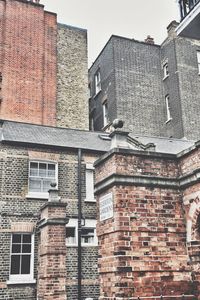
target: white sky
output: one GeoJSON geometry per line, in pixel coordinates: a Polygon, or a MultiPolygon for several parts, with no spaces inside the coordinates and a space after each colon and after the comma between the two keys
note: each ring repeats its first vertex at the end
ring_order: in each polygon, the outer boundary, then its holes
{"type": "Polygon", "coordinates": [[[90,66],[102,49],[112,34],[118,35],[139,40],[144,40],[148,34],[154,37],[156,43],[159,44],[166,38],[166,26],[173,20],[179,21],[179,10],[177,0],[97,0],[40,0],[40,3],[45,5],[45,9],[57,13],[58,18],[58,22],[78,27],[84,28],[88,30],[88,46],[89,66],[90,66]]]}

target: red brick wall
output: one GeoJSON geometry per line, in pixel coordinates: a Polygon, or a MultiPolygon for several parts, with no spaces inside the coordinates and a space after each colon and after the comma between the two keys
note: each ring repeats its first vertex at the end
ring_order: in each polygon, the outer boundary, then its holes
{"type": "Polygon", "coordinates": [[[18,1],[9,0],[4,1],[0,1],[0,44],[3,45],[0,49],[0,71],[2,74],[2,98],[0,106],[0,118],[38,124],[51,125],[55,125],[56,115],[56,36],[57,30],[56,15],[44,11],[44,6],[33,3],[17,0],[18,1]]]}
{"type": "Polygon", "coordinates": [[[65,223],[66,213],[66,205],[59,202],[55,203],[49,202],[43,208],[41,212],[40,234],[39,253],[38,280],[38,296],[37,294],[39,300],[66,300],[66,245],[65,241],[66,231],[65,223]]]}
{"type": "Polygon", "coordinates": [[[153,156],[135,155],[130,153],[130,155],[117,153],[110,156],[107,160],[103,160],[97,164],[96,168],[97,188],[101,179],[106,185],[106,180],[111,174],[127,176],[128,177],[137,175],[148,176],[149,184],[141,183],[136,185],[124,182],[124,184],[114,184],[108,188],[99,188],[98,193],[97,202],[99,202],[100,197],[108,193],[112,192],[114,201],[114,217],[98,223],[97,231],[99,239],[99,261],[100,283],[101,291],[99,300],[118,298],[122,299],[137,299],[137,297],[154,297],[163,295],[172,299],[182,299],[182,294],[188,295],[184,299],[196,299],[189,296],[197,292],[197,282],[193,280],[192,276],[193,272],[193,266],[187,263],[189,259],[186,241],[186,220],[183,208],[182,196],[182,192],[179,188],[163,187],[155,186],[154,180],[154,185],[150,186],[151,176],[155,180],[155,178],[178,178],[180,170],[176,159],[160,158],[153,156]]]}

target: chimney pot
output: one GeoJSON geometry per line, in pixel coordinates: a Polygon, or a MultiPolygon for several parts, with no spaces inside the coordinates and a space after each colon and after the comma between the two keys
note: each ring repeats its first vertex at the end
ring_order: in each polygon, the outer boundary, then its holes
{"type": "Polygon", "coordinates": [[[149,35],[148,35],[146,39],[145,40],[146,43],[151,44],[156,44],[154,42],[154,38],[149,35]]]}

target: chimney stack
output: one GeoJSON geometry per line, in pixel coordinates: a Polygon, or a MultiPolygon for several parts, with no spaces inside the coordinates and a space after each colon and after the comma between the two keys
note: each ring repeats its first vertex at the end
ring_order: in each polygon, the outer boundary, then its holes
{"type": "Polygon", "coordinates": [[[154,38],[152,38],[149,34],[145,40],[146,43],[151,44],[156,44],[154,42],[154,38]]]}
{"type": "Polygon", "coordinates": [[[177,36],[176,31],[176,29],[179,24],[179,23],[174,20],[167,26],[168,37],[171,38],[173,38],[177,36]]]}

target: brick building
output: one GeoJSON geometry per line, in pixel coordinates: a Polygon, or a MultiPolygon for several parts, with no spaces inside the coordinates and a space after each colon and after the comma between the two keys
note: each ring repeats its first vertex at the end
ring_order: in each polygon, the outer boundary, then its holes
{"type": "Polygon", "coordinates": [[[130,140],[126,133],[118,132],[112,132],[111,150],[105,154],[95,163],[96,173],[96,191],[98,207],[98,217],[97,232],[99,240],[99,257],[100,299],[149,299],[199,299],[200,285],[200,276],[199,269],[200,265],[199,248],[200,244],[199,213],[200,198],[198,173],[200,148],[199,142],[180,152],[177,147],[182,142],[178,141],[178,145],[173,145],[174,141],[168,141],[172,151],[179,151],[172,153],[158,153],[163,150],[160,144],[164,143],[167,149],[165,139],[155,147],[154,152],[150,149],[143,150],[141,146],[130,140]]]}
{"type": "Polygon", "coordinates": [[[177,24],[174,20],[168,27],[168,36],[164,42],[160,45],[156,45],[150,36],[143,42],[118,36],[112,36],[107,43],[89,70],[90,100],[90,126],[95,130],[99,130],[106,129],[113,120],[117,118],[126,121],[123,129],[140,135],[173,137],[178,138],[199,139],[200,123],[198,117],[200,108],[199,104],[200,84],[199,70],[200,52],[200,40],[181,36],[177,36],[176,31],[177,24]]]}
{"type": "Polygon", "coordinates": [[[85,30],[58,23],[55,14],[44,10],[44,6],[37,1],[15,0],[0,0],[0,45],[1,91],[0,116],[1,120],[0,135],[0,250],[0,300],[37,300],[136,299],[144,297],[178,299],[184,294],[186,300],[199,297],[199,171],[199,144],[189,140],[159,137],[163,136],[188,137],[197,140],[199,125],[196,120],[199,112],[198,100],[199,78],[195,76],[197,70],[195,58],[186,60],[187,51],[196,57],[200,41],[175,37],[173,22],[169,28],[169,36],[161,46],[153,44],[150,37],[143,43],[119,37],[112,37],[91,69],[95,80],[90,82],[92,91],[96,85],[96,97],[91,99],[91,112],[94,116],[94,129],[102,127],[102,107],[105,120],[108,116],[112,119],[125,116],[128,121],[124,129],[132,131],[129,135],[125,132],[111,134],[88,131],[87,78],[87,34],[85,30]],[[187,94],[188,75],[194,79],[190,82],[195,91],[192,95],[187,94]],[[190,122],[191,115],[184,113],[190,104],[194,122],[190,122]],[[130,100],[133,93],[135,101],[135,109],[130,100]],[[94,176],[97,201],[94,196],[94,176]],[[166,107],[162,100],[165,95],[170,97],[165,99],[166,107]],[[137,86],[137,90],[132,90],[132,85],[137,86]],[[147,132],[155,137],[146,137],[147,132]],[[175,100],[171,104],[170,94],[175,100]],[[115,57],[110,54],[114,49],[115,57]],[[123,82],[124,89],[118,83],[123,82]],[[181,88],[178,94],[177,85],[181,88]],[[144,62],[148,68],[144,70],[144,62]],[[150,97],[151,103],[146,105],[150,97]]]}
{"type": "Polygon", "coordinates": [[[47,125],[84,129],[88,129],[88,105],[87,76],[87,31],[82,29],[69,26],[57,23],[57,19],[56,14],[44,10],[44,6],[37,1],[32,1],[0,0],[0,39],[1,43],[0,52],[0,73],[1,89],[0,118],[15,121],[47,125]]]}
{"type": "Polygon", "coordinates": [[[96,204],[93,189],[93,163],[101,154],[106,152],[109,148],[110,141],[105,139],[97,133],[84,131],[4,121],[1,125],[1,157],[0,188],[1,192],[0,199],[0,234],[1,238],[0,253],[0,299],[24,300],[65,299],[72,300],[77,299],[78,232],[78,148],[82,149],[81,169],[82,187],[81,191],[82,205],[82,219],[84,223],[82,231],[82,299],[90,298],[98,300],[99,290],[97,263],[98,251],[96,233],[96,204]],[[54,199],[48,203],[48,191],[50,187],[50,182],[56,182],[61,202],[54,203],[54,199]],[[57,298],[62,293],[62,298],[57,298]],[[63,223],[65,218],[67,224],[63,223]]]}

